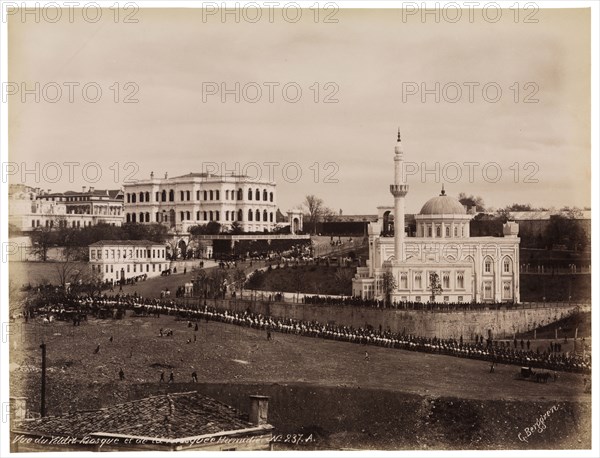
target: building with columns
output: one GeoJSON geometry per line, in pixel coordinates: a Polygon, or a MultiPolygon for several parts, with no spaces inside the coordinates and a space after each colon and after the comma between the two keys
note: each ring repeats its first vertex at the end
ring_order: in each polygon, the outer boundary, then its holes
{"type": "Polygon", "coordinates": [[[353,281],[353,295],[367,299],[385,299],[388,293],[392,302],[457,302],[461,303],[480,302],[519,302],[519,248],[518,225],[508,221],[503,228],[504,237],[470,237],[469,225],[473,213],[467,211],[457,199],[446,194],[443,185],[439,195],[428,200],[415,217],[416,230],[411,234],[407,234],[404,215],[405,199],[409,190],[408,184],[403,182],[403,154],[400,133],[398,133],[394,161],[394,183],[389,188],[394,198],[393,221],[397,223],[392,231],[389,207],[378,207],[378,220],[368,226],[369,246],[369,257],[366,267],[359,267],[353,281]],[[390,274],[394,277],[395,288],[388,292],[390,282],[383,278],[390,274]]]}
{"type": "Polygon", "coordinates": [[[155,178],[153,172],[149,179],[126,182],[124,186],[124,205],[125,221],[135,223],[159,223],[167,225],[172,232],[187,233],[190,226],[207,224],[212,221],[217,222],[226,230],[236,221],[244,232],[271,232],[276,226],[277,203],[276,198],[276,183],[239,175],[216,175],[204,173],[192,173],[177,177],[169,178],[167,174],[162,178],[155,178]]]}
{"type": "Polygon", "coordinates": [[[110,189],[97,190],[93,187],[82,187],[81,191],[54,192],[19,184],[10,184],[9,189],[9,223],[22,232],[26,233],[41,227],[57,228],[61,227],[80,228],[100,224],[121,225],[123,221],[123,194],[121,189],[108,190],[110,189]]]}

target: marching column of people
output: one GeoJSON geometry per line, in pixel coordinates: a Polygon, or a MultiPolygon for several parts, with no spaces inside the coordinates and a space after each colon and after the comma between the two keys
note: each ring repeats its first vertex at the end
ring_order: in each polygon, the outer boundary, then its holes
{"type": "Polygon", "coordinates": [[[273,332],[277,332],[319,338],[342,341],[351,343],[449,355],[458,357],[485,360],[497,363],[511,364],[560,371],[569,371],[585,373],[591,373],[591,358],[589,354],[585,357],[577,354],[560,352],[561,343],[552,343],[549,350],[540,351],[530,349],[530,342],[525,343],[521,340],[520,349],[515,338],[513,347],[509,342],[488,339],[484,341],[483,336],[476,336],[475,342],[465,342],[461,336],[458,340],[453,338],[448,339],[432,338],[388,331],[331,324],[324,324],[317,321],[306,321],[279,318],[253,313],[248,309],[244,313],[214,307],[182,304],[174,300],[144,298],[137,295],[116,295],[111,296],[105,295],[99,298],[83,297],[66,297],[62,302],[44,307],[37,307],[25,314],[31,316],[38,314],[54,314],[65,319],[81,320],[91,314],[100,318],[122,318],[126,316],[126,310],[130,310],[137,316],[153,316],[158,317],[162,314],[173,315],[192,320],[204,319],[265,330],[270,341],[273,332]]]}

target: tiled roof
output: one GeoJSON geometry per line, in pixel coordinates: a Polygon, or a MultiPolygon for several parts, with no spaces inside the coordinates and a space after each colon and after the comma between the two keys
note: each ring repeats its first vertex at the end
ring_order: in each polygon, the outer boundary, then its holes
{"type": "MultiPolygon", "coordinates": [[[[130,436],[163,439],[179,439],[257,427],[243,418],[242,414],[232,407],[196,392],[159,395],[115,405],[111,407],[95,410],[74,412],[59,416],[49,417],[21,422],[13,430],[36,435],[58,435],[74,437],[82,437],[95,433],[117,434],[130,436]]],[[[265,425],[267,430],[271,425],[265,425]]]]}
{"type": "Polygon", "coordinates": [[[155,242],[147,240],[101,240],[96,242],[89,245],[90,247],[97,246],[107,246],[105,245],[114,246],[139,246],[160,245],[164,245],[163,243],[155,242]]]}

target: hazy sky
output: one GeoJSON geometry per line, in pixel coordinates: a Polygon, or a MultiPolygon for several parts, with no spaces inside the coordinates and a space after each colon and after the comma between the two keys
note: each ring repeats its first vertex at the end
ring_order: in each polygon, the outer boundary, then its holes
{"type": "MultiPolygon", "coordinates": [[[[393,157],[397,127],[401,126],[405,158],[433,171],[439,162],[440,176],[418,174],[408,177],[407,213],[418,211],[427,198],[438,194],[443,180],[448,194],[480,194],[488,206],[498,207],[515,202],[539,206],[590,205],[590,10],[539,10],[536,23],[516,22],[508,9],[497,23],[489,23],[477,10],[472,24],[466,15],[456,23],[413,16],[404,21],[399,10],[347,10],[336,13],[337,23],[314,23],[313,11],[305,10],[297,23],[286,22],[278,9],[271,24],[266,10],[257,23],[218,14],[203,18],[201,11],[144,9],[135,14],[138,23],[115,23],[113,11],[105,10],[97,23],[86,22],[78,9],[71,24],[66,10],[58,23],[9,18],[9,81],[33,87],[40,82],[40,103],[30,94],[23,104],[20,93],[9,98],[9,158],[34,170],[39,161],[40,183],[30,174],[26,183],[55,190],[80,189],[81,185],[116,188],[133,168],[124,168],[127,161],[137,164],[136,178],[202,171],[203,163],[224,162],[230,171],[236,164],[276,162],[274,178],[278,185],[278,201],[282,212],[300,203],[307,193],[321,196],[329,207],[346,213],[374,213],[377,205],[392,205],[393,157]],[[57,169],[47,163],[77,161],[73,183],[69,183],[68,167],[62,166],[63,180],[52,184],[57,169]],[[101,165],[102,177],[97,183],[85,182],[81,166],[93,162],[101,165]],[[89,82],[102,88],[98,103],[86,102],[81,88],[89,82]],[[240,103],[232,93],[221,100],[221,83],[234,90],[240,82],[240,103]],[[439,83],[439,103],[432,92],[421,100],[421,83],[432,89],[439,83]],[[284,179],[283,166],[296,162],[303,175],[294,183],[298,167],[287,165],[288,180],[284,179]],[[137,87],[136,103],[123,103],[124,97],[137,87]],[[471,183],[466,162],[477,162],[471,183]],[[71,104],[67,83],[77,83],[71,104]],[[292,103],[296,86],[303,90],[298,102],[292,103]],[[273,83],[273,103],[269,101],[269,83],[273,83]],[[501,167],[502,175],[496,183],[496,164],[501,167]],[[488,180],[483,179],[482,168],[487,164],[488,180]],[[469,98],[469,82],[474,89],[472,103],[469,98]],[[56,96],[55,86],[62,86],[62,96],[56,96]],[[338,103],[323,103],[327,95],[338,103]],[[528,95],[538,103],[523,103],[528,95]],[[493,102],[498,86],[503,93],[493,102]],[[281,87],[291,82],[285,95],[281,87]],[[115,184],[115,170],[121,171],[115,184]],[[117,85],[119,102],[114,100],[117,85]]],[[[88,87],[87,97],[95,98],[95,87],[88,87]]],[[[89,176],[93,179],[97,170],[89,165],[89,176]]],[[[268,176],[269,167],[262,165],[263,178],[268,176]]]]}

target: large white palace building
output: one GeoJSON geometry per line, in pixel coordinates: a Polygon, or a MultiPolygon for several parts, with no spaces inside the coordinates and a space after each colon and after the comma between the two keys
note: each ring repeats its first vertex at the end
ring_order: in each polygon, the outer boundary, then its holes
{"type": "Polygon", "coordinates": [[[404,221],[405,197],[408,192],[408,184],[403,182],[403,154],[399,133],[395,151],[395,182],[389,188],[394,197],[393,218],[397,223],[393,238],[388,234],[390,207],[379,207],[378,221],[369,225],[369,259],[366,267],[359,267],[353,281],[353,295],[370,299],[375,298],[384,299],[388,292],[392,302],[519,302],[519,251],[518,224],[510,221],[503,226],[503,237],[470,237],[469,224],[472,217],[458,200],[446,194],[443,188],[439,195],[428,200],[416,217],[416,234],[407,237],[404,221]],[[432,293],[432,274],[436,279],[437,288],[432,293]],[[395,281],[391,283],[385,276],[391,273],[395,281]],[[391,292],[389,285],[394,283],[396,287],[391,292]]]}
{"type": "Polygon", "coordinates": [[[187,232],[190,226],[207,224],[212,221],[220,223],[223,230],[230,228],[233,222],[238,222],[244,232],[261,232],[273,230],[276,226],[276,183],[263,180],[257,180],[246,176],[236,175],[227,176],[202,173],[192,173],[178,177],[168,178],[167,174],[163,179],[155,178],[153,172],[149,179],[126,182],[124,186],[124,203],[125,221],[135,223],[163,223],[178,232],[187,232]]]}

